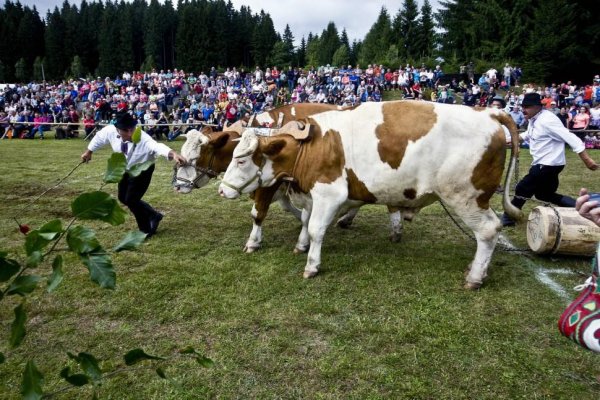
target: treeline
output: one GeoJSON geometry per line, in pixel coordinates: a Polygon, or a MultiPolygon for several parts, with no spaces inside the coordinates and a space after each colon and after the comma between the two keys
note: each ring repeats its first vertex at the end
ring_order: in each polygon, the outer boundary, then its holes
{"type": "MultiPolygon", "coordinates": [[[[0,10],[0,81],[56,80],[67,77],[96,76],[114,76],[124,71],[177,68],[198,72],[212,67],[299,66],[332,64],[337,66],[376,63],[396,67],[405,63],[435,65],[441,56],[445,61],[443,68],[448,71],[456,71],[460,65],[473,61],[478,72],[507,62],[523,66],[526,79],[539,82],[551,79],[588,77],[599,70],[600,19],[594,14],[597,0],[442,0],[440,9],[434,13],[428,0],[424,1],[420,9],[416,0],[406,0],[393,14],[384,7],[364,39],[350,42],[345,28],[341,33],[332,21],[321,33],[311,33],[296,46],[293,33],[287,25],[283,33],[276,32],[271,16],[262,9],[258,14],[245,5],[236,10],[230,0],[178,0],[176,8],[171,0],[160,4],[157,0],[124,2],[82,1],[78,7],[66,1],[42,18],[36,9],[7,0],[0,10]]],[[[309,18],[311,10],[297,9],[309,18]]]]}

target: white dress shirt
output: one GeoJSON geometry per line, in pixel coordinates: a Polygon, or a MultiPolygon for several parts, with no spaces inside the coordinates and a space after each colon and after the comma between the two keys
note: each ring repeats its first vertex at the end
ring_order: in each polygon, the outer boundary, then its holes
{"type": "MultiPolygon", "coordinates": [[[[128,142],[128,150],[126,156],[128,168],[135,164],[142,163],[150,160],[154,161],[158,155],[168,158],[168,155],[171,150],[169,147],[156,141],[145,132],[142,131],[140,142],[135,145],[131,142],[128,142]]],[[[109,125],[99,130],[88,145],[88,150],[94,152],[109,143],[114,152],[121,152],[122,139],[114,125],[109,125]]]]}
{"type": "Polygon", "coordinates": [[[578,154],[585,150],[585,145],[576,135],[572,133],[565,127],[557,116],[548,110],[542,109],[538,114],[529,120],[528,130],[520,135],[522,139],[529,140],[530,152],[533,158],[532,165],[540,164],[550,166],[558,166],[566,164],[565,151],[565,143],[569,145],[574,152],[578,154]]]}

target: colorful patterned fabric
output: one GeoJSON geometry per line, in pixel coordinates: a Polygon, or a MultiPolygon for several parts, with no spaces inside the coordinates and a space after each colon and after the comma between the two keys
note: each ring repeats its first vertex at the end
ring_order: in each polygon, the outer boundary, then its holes
{"type": "Polygon", "coordinates": [[[583,347],[596,352],[600,352],[600,286],[599,281],[600,269],[599,265],[600,253],[600,245],[593,263],[592,274],[583,285],[578,286],[576,289],[582,290],[581,294],[570,304],[562,314],[558,322],[558,327],[561,333],[583,347]]]}

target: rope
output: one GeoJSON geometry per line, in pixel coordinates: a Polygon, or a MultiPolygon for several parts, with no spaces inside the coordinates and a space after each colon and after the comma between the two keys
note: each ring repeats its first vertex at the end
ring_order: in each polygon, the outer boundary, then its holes
{"type": "MultiPolygon", "coordinates": [[[[540,204],[544,206],[552,208],[558,220],[558,231],[556,239],[550,252],[550,254],[554,254],[560,244],[562,231],[562,219],[559,214],[558,211],[554,205],[550,203],[541,201],[537,199],[514,195],[514,197],[528,201],[532,201],[540,204]]],[[[463,227],[454,217],[443,202],[439,200],[442,207],[452,221],[466,237],[475,242],[476,242],[476,238],[463,227]]],[[[506,246],[501,243],[497,244],[503,251],[510,252],[515,252],[533,254],[532,250],[525,248],[517,248],[506,246]]]]}
{"type": "MultiPolygon", "coordinates": [[[[43,192],[28,203],[21,207],[20,211],[24,211],[24,210],[32,205],[47,193],[57,187],[63,182],[78,168],[83,164],[85,163],[85,161],[81,161],[65,176],[61,179],[60,179],[58,183],[43,192]]],[[[19,221],[16,216],[13,218],[17,224],[21,227],[21,223],[19,221]]]]}

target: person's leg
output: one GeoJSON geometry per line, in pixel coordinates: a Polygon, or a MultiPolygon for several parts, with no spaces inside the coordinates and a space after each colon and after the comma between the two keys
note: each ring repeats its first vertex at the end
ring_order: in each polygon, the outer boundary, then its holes
{"type": "MultiPolygon", "coordinates": [[[[521,209],[527,200],[532,197],[536,190],[538,183],[538,176],[540,172],[540,165],[533,165],[530,169],[528,174],[519,181],[515,189],[515,195],[511,202],[517,208],[521,209]]],[[[501,218],[502,226],[512,226],[516,223],[510,218],[506,212],[504,212],[501,218]]],[[[508,188],[504,189],[508,191],[508,188]]]]}
{"type": "Polygon", "coordinates": [[[536,190],[535,195],[538,200],[545,201],[563,207],[575,207],[575,199],[571,197],[556,193],[559,185],[559,179],[558,177],[560,173],[564,168],[564,166],[544,166],[541,170],[540,179],[539,177],[540,184],[536,190]]]}
{"type": "Polygon", "coordinates": [[[131,177],[127,174],[124,175],[118,186],[118,197],[120,201],[130,209],[136,219],[139,230],[146,233],[150,233],[150,220],[157,216],[158,212],[153,209],[150,205],[142,200],[143,195],[145,194],[150,184],[153,172],[155,168],[153,164],[151,167],[144,171],[138,177],[131,177]]]}

